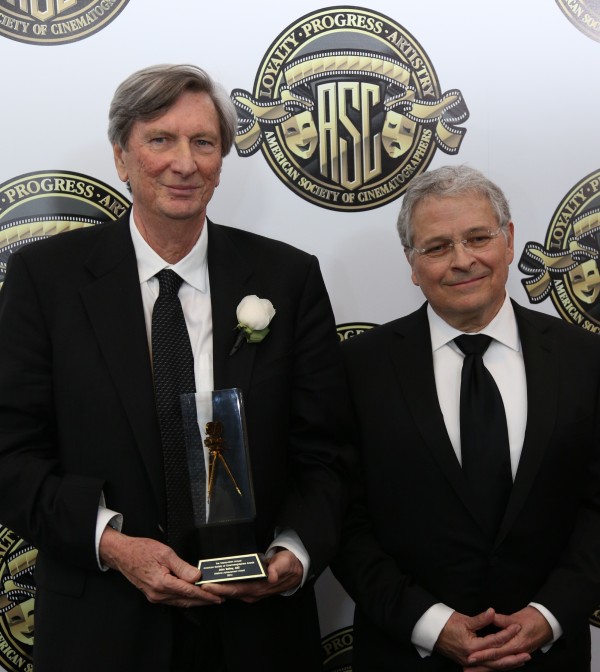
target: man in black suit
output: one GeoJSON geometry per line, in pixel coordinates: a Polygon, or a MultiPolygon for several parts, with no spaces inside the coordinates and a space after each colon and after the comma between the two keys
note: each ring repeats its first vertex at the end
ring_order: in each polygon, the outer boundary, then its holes
{"type": "MultiPolygon", "coordinates": [[[[508,299],[505,286],[513,256],[514,232],[508,204],[500,189],[477,171],[464,166],[439,168],[414,179],[405,195],[397,225],[414,281],[428,300],[419,310],[348,341],[343,350],[356,417],[362,464],[334,571],[355,602],[354,672],[513,669],[578,672],[590,669],[590,636],[588,617],[600,600],[600,344],[594,335],[549,316],[523,308],[508,299]],[[500,459],[487,477],[477,470],[473,479],[473,460],[484,458],[500,432],[481,440],[473,453],[466,450],[474,431],[462,426],[461,401],[463,354],[453,338],[477,339],[476,333],[492,337],[482,361],[503,401],[488,406],[502,410],[505,438],[500,459]],[[497,484],[507,483],[496,521],[486,515],[497,484]]],[[[469,420],[480,420],[490,409],[484,408],[469,420]]]]}
{"type": "MultiPolygon", "coordinates": [[[[235,139],[236,112],[227,94],[200,69],[190,66],[156,66],[135,73],[118,87],[111,105],[109,133],[118,174],[133,194],[133,209],[120,221],[65,234],[25,247],[11,256],[0,303],[0,520],[37,546],[35,672],[218,670],[318,670],[321,664],[320,639],[312,583],[328,562],[339,537],[349,456],[339,437],[345,424],[343,373],[332,311],[316,258],[282,243],[209,222],[205,209],[219,183],[222,161],[235,139]],[[244,394],[256,507],[255,521],[205,533],[187,556],[169,547],[162,443],[156,409],[151,360],[152,311],[160,286],[155,274],[168,267],[183,279],[179,294],[193,354],[196,391],[239,387],[244,394]],[[252,538],[268,558],[267,579],[198,586],[197,560],[211,554],[220,541],[252,538]],[[268,335],[259,343],[247,342],[232,355],[238,303],[249,294],[269,299],[275,308],[268,335]]],[[[187,529],[187,538],[196,541],[195,530],[187,529]]]]}

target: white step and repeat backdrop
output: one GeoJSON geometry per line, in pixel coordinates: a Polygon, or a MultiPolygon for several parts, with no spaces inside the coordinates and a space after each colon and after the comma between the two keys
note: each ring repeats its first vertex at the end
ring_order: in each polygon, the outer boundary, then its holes
{"type": "MultiPolygon", "coordinates": [[[[502,2],[377,0],[364,6],[328,5],[309,0],[300,4],[271,0],[206,3],[187,0],[0,0],[1,143],[0,154],[0,284],[10,252],[32,239],[117,217],[127,204],[127,193],[116,175],[106,134],[107,108],[116,85],[134,70],[156,63],[195,63],[205,68],[231,92],[243,121],[236,148],[225,161],[221,184],[208,210],[211,219],[289,242],[319,256],[334,308],[341,339],[415,309],[423,299],[412,283],[394,225],[402,194],[413,175],[446,163],[467,163],[482,170],[506,190],[513,210],[517,251],[508,286],[516,300],[600,332],[600,281],[597,262],[600,180],[599,119],[600,5],[595,0],[506,0],[502,2]]],[[[32,670],[35,549],[0,524],[0,670],[32,670]]],[[[347,669],[351,640],[351,603],[328,572],[318,584],[326,670],[347,669]]],[[[594,669],[600,672],[600,631],[592,624],[594,669]]]]}

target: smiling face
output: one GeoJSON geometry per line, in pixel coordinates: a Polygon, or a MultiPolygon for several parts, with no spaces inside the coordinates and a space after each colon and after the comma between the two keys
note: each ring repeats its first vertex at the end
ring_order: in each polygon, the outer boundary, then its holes
{"type": "Polygon", "coordinates": [[[35,602],[32,597],[16,605],[6,613],[6,618],[13,636],[19,641],[28,645],[33,645],[34,633],[34,610],[35,602]]]}
{"type": "Polygon", "coordinates": [[[170,221],[189,222],[201,227],[204,220],[206,207],[218,185],[222,162],[220,129],[218,115],[210,96],[206,93],[184,92],[164,114],[153,120],[134,122],[126,147],[113,146],[116,168],[121,180],[129,182],[132,191],[135,213],[146,226],[168,226],[170,221]]]}
{"type": "Polygon", "coordinates": [[[304,111],[293,116],[282,125],[286,144],[291,151],[301,158],[307,159],[311,157],[317,145],[318,139],[318,134],[312,113],[308,111],[304,111]]]}
{"type": "Polygon", "coordinates": [[[574,293],[579,299],[588,304],[594,303],[600,294],[600,276],[598,266],[596,260],[587,260],[579,265],[569,273],[574,293]]]}
{"type": "MultiPolygon", "coordinates": [[[[415,285],[419,286],[435,312],[450,325],[462,331],[477,331],[489,324],[501,307],[505,297],[505,289],[509,267],[514,255],[514,231],[512,221],[507,228],[506,236],[500,235],[495,238],[482,250],[467,250],[459,242],[444,258],[432,259],[409,250],[406,254],[412,269],[412,279],[415,285]]],[[[441,197],[429,196],[415,206],[412,215],[413,246],[417,248],[429,247],[437,242],[449,240],[457,241],[465,239],[470,231],[481,228],[496,231],[499,225],[492,207],[487,199],[475,194],[465,194],[454,197],[441,197]]]]}

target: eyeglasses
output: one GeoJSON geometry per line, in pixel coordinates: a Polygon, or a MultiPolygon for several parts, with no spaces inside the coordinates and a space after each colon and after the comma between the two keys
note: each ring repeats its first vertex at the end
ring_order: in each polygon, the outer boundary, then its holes
{"type": "Polygon", "coordinates": [[[442,240],[423,248],[409,247],[409,249],[429,259],[439,259],[448,257],[455,246],[460,244],[467,250],[471,252],[481,251],[488,247],[492,241],[498,237],[503,230],[502,227],[494,231],[485,229],[470,231],[466,238],[457,241],[449,240],[442,240]]]}

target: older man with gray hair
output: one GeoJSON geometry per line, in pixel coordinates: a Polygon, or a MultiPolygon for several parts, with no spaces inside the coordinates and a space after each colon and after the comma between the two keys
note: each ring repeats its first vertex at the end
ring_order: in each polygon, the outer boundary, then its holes
{"type": "Polygon", "coordinates": [[[135,72],[118,87],[110,108],[109,134],[118,175],[132,193],[133,209],[116,222],[63,234],[23,248],[11,256],[0,302],[0,518],[38,548],[34,663],[36,672],[178,671],[317,670],[322,657],[312,582],[328,563],[339,536],[349,458],[341,438],[346,424],[343,373],[332,311],[316,258],[282,243],[210,222],[205,215],[236,133],[236,112],[227,94],[198,67],[162,65],[135,72]],[[233,388],[243,390],[256,509],[255,520],[197,532],[192,513],[179,394],[233,388]],[[229,547],[233,553],[254,549],[267,554],[266,578],[199,585],[198,559],[229,547]],[[234,348],[237,307],[245,297],[254,295],[271,301],[269,337],[234,348]]]}
{"type": "Polygon", "coordinates": [[[354,408],[362,464],[334,572],[356,602],[353,672],[503,670],[524,666],[528,671],[581,672],[590,670],[590,631],[587,618],[600,601],[600,346],[596,336],[553,317],[521,307],[509,298],[505,288],[514,252],[514,228],[508,204],[501,190],[480,172],[466,166],[446,166],[414,178],[406,192],[398,220],[398,228],[414,284],[420,287],[427,301],[419,310],[349,341],[343,348],[354,408]]]}

